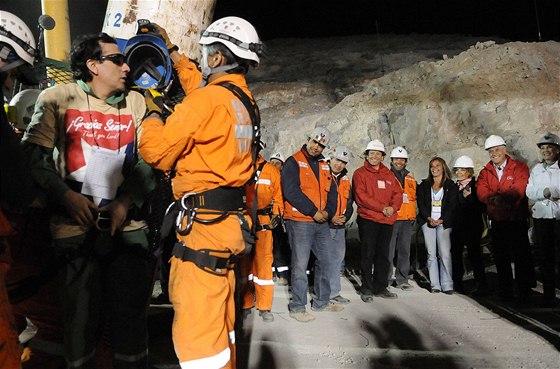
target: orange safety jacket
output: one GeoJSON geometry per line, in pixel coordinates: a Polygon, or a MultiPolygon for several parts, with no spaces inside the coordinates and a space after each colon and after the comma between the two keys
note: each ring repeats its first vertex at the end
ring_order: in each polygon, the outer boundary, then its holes
{"type": "MultiPolygon", "coordinates": [[[[272,215],[282,215],[284,211],[284,206],[281,188],[280,173],[278,169],[273,165],[267,162],[265,162],[263,157],[259,155],[257,166],[258,168],[263,162],[264,165],[258,176],[257,184],[246,186],[246,192],[247,206],[250,212],[253,204],[255,192],[255,188],[257,188],[257,209],[261,210],[271,206],[272,215]]],[[[261,214],[258,216],[260,225],[268,225],[270,222],[270,214],[261,214]]]]}
{"type": "Polygon", "coordinates": [[[227,89],[215,84],[227,81],[241,88],[248,96],[252,97],[243,74],[229,74],[213,81],[203,88],[193,90],[181,103],[175,106],[175,112],[166,119],[165,126],[161,119],[152,117],[144,120],[139,143],[140,152],[144,160],[154,168],[162,170],[175,170],[176,174],[172,181],[174,195],[176,199],[190,192],[198,193],[224,186],[233,187],[242,187],[252,177],[253,169],[251,152],[252,132],[252,122],[242,102],[227,89]]]}
{"type": "Polygon", "coordinates": [[[351,181],[347,174],[344,174],[339,181],[334,180],[337,187],[337,191],[338,195],[337,202],[337,207],[335,216],[346,215],[347,211],[348,200],[350,196],[351,186],[351,181]]]}
{"type": "MultiPolygon", "coordinates": [[[[417,183],[414,177],[409,173],[405,176],[404,183],[404,187],[401,185],[403,192],[403,202],[400,208],[397,213],[397,220],[415,220],[416,218],[417,207],[416,204],[416,191],[417,183]]],[[[397,182],[400,184],[400,181],[397,182]]]]}
{"type": "MultiPolygon", "coordinates": [[[[327,202],[327,198],[331,185],[332,180],[330,167],[327,162],[319,162],[319,179],[317,179],[304,154],[303,149],[292,155],[299,167],[300,187],[303,194],[308,197],[319,210],[325,209],[327,202]]],[[[308,222],[314,222],[313,216],[304,215],[300,211],[287,201],[284,201],[284,218],[290,220],[308,222]]]]}

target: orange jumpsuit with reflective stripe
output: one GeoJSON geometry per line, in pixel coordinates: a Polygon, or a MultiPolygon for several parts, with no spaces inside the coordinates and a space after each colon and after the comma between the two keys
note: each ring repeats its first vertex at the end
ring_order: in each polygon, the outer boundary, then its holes
{"type": "MultiPolygon", "coordinates": [[[[242,259],[242,267],[243,279],[247,278],[247,285],[243,287],[244,294],[243,309],[255,307],[255,300],[257,310],[271,310],[274,290],[273,274],[272,270],[273,260],[273,242],[272,231],[262,229],[257,232],[257,240],[253,248],[254,252],[242,259]]],[[[272,206],[272,211],[274,215],[281,215],[283,212],[283,202],[280,179],[280,173],[275,166],[267,162],[264,165],[260,173],[256,184],[252,186],[247,186],[247,205],[250,210],[253,205],[255,190],[257,194],[257,209],[263,209],[272,206]]],[[[271,215],[258,215],[259,223],[261,226],[270,224],[271,215]]],[[[258,165],[265,161],[260,155],[258,165]]]]}
{"type": "MultiPolygon", "coordinates": [[[[252,123],[248,113],[243,104],[227,89],[215,84],[225,80],[239,87],[251,97],[244,76],[239,74],[229,74],[213,81],[205,87],[191,91],[164,123],[159,118],[147,118],[144,122],[139,145],[140,153],[146,162],[160,170],[177,170],[173,183],[173,190],[176,200],[190,192],[198,193],[223,186],[242,187],[251,177],[253,170],[251,153],[252,123]]],[[[235,313],[234,299],[235,279],[233,270],[228,270],[225,276],[214,275],[199,268],[193,263],[173,257],[171,261],[169,292],[175,313],[172,333],[175,350],[182,367],[197,368],[235,368],[235,337],[234,333],[235,313]]],[[[245,244],[241,231],[239,219],[236,215],[230,215],[220,222],[205,224],[195,222],[189,234],[185,236],[177,235],[179,240],[192,249],[210,249],[240,254],[245,250],[245,244]]],[[[193,73],[198,73],[197,69],[189,69],[193,73]]]]}

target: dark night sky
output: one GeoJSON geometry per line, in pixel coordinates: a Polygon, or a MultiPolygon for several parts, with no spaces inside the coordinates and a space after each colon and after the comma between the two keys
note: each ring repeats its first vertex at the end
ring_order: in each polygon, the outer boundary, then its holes
{"type": "MultiPolygon", "coordinates": [[[[455,34],[478,36],[498,36],[506,39],[520,41],[539,41],[539,36],[535,4],[538,12],[541,40],[553,40],[560,41],[560,0],[356,0],[218,0],[214,17],[233,15],[244,17],[255,25],[262,39],[266,40],[283,37],[322,37],[358,34],[387,33],[405,34],[410,33],[455,34]]],[[[81,33],[98,32],[102,26],[107,0],[69,0],[72,38],[81,33]]],[[[13,12],[25,20],[34,29],[41,9],[39,0],[12,0],[3,2],[0,8],[13,12]]]]}

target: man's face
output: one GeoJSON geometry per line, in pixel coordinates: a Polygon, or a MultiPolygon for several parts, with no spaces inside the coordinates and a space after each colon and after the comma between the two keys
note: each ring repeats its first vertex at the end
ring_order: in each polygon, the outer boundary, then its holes
{"type": "Polygon", "coordinates": [[[280,171],[281,171],[283,167],[283,163],[280,160],[276,159],[271,159],[270,162],[280,171]]]}
{"type": "Polygon", "coordinates": [[[342,172],[346,165],[347,164],[343,161],[339,160],[335,158],[332,158],[330,162],[330,166],[332,171],[334,174],[338,174],[342,172]]]}
{"type": "Polygon", "coordinates": [[[394,167],[399,171],[403,170],[406,166],[407,162],[407,160],[403,158],[392,158],[391,161],[394,167]]]}
{"type": "Polygon", "coordinates": [[[316,157],[320,155],[323,151],[324,150],[324,146],[323,146],[316,141],[312,139],[309,139],[306,146],[308,154],[312,157],[316,157]]]}
{"type": "Polygon", "coordinates": [[[551,164],[558,160],[560,149],[558,146],[549,144],[544,144],[540,146],[540,152],[543,160],[547,163],[551,164]]]}
{"type": "Polygon", "coordinates": [[[374,167],[377,168],[383,160],[384,156],[382,152],[381,151],[373,150],[369,150],[367,154],[366,160],[374,167]]]}
{"type": "Polygon", "coordinates": [[[502,164],[506,159],[506,155],[507,151],[505,146],[496,146],[488,149],[489,158],[493,164],[498,165],[502,164]]]}
{"type": "Polygon", "coordinates": [[[95,61],[95,67],[97,73],[93,73],[96,79],[110,87],[112,91],[118,92],[124,90],[127,76],[130,71],[130,67],[125,63],[120,64],[120,55],[122,55],[117,45],[110,43],[105,43],[101,42],[100,44],[102,49],[101,58],[103,59],[95,61]]]}

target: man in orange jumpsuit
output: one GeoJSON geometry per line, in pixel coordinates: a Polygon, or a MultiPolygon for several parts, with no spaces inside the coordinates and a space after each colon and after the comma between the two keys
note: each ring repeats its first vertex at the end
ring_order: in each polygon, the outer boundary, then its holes
{"type": "MultiPolygon", "coordinates": [[[[201,64],[205,86],[192,91],[163,123],[159,107],[147,96],[148,115],[144,122],[139,146],[142,157],[153,167],[163,170],[175,169],[176,175],[172,181],[176,205],[180,207],[176,227],[179,242],[174,246],[169,283],[169,296],[175,311],[172,334],[175,350],[182,368],[235,368],[235,311],[234,300],[235,278],[232,266],[234,257],[248,250],[250,221],[244,199],[244,185],[252,178],[255,168],[253,148],[256,135],[254,128],[256,106],[247,107],[243,100],[253,101],[244,76],[251,66],[257,65],[262,51],[262,44],[254,27],[242,18],[228,17],[215,21],[203,33],[199,41],[202,46],[201,64]],[[219,84],[229,82],[229,89],[219,84]],[[233,93],[230,88],[241,90],[233,93]]],[[[181,77],[196,79],[200,74],[190,61],[185,59],[181,77]]]]}
{"type": "Polygon", "coordinates": [[[260,316],[264,322],[271,322],[275,319],[271,312],[274,290],[273,274],[272,270],[273,260],[273,238],[272,231],[278,224],[283,211],[283,202],[279,170],[272,164],[265,161],[263,157],[259,155],[257,174],[258,178],[255,184],[247,187],[247,202],[249,210],[253,205],[255,194],[257,198],[257,209],[258,221],[256,234],[257,238],[252,254],[242,259],[243,278],[247,277],[247,284],[244,289],[243,304],[243,311],[248,313],[255,304],[260,316]]]}

